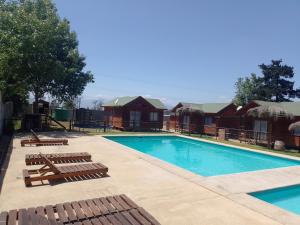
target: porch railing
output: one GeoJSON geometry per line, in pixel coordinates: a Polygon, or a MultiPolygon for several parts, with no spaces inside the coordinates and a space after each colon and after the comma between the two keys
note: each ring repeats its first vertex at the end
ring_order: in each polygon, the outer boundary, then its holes
{"type": "Polygon", "coordinates": [[[149,122],[141,121],[110,121],[109,124],[114,127],[119,128],[128,129],[136,131],[141,130],[146,130],[150,129],[157,130],[161,130],[163,127],[163,122],[161,121],[147,121],[149,122]]]}

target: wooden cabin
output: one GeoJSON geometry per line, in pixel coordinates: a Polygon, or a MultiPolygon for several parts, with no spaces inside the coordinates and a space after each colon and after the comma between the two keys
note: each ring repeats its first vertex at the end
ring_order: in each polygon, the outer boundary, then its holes
{"type": "Polygon", "coordinates": [[[103,105],[105,111],[108,113],[109,121],[108,121],[111,126],[117,129],[126,130],[159,130],[163,128],[163,116],[165,108],[162,102],[158,99],[146,98],[139,96],[131,97],[128,96],[124,97],[119,97],[108,102],[103,105]]]}
{"type": "Polygon", "coordinates": [[[202,104],[179,102],[172,110],[172,114],[170,118],[168,127],[172,130],[182,130],[187,131],[193,133],[201,133],[211,135],[216,135],[218,127],[230,126],[232,122],[237,120],[235,115],[237,107],[232,103],[206,103],[202,104]]]}
{"type": "Polygon", "coordinates": [[[236,115],[239,117],[240,129],[244,130],[250,133],[255,136],[259,136],[258,138],[263,141],[269,139],[272,145],[276,140],[282,141],[289,147],[300,147],[300,130],[297,130],[293,133],[289,132],[288,128],[291,123],[298,121],[300,121],[300,102],[281,102],[279,103],[254,100],[250,102],[241,109],[237,111],[236,115]],[[280,117],[276,119],[274,118],[265,119],[261,118],[253,118],[247,114],[248,110],[262,105],[274,105],[283,108],[294,116],[292,119],[288,118],[280,117]]]}

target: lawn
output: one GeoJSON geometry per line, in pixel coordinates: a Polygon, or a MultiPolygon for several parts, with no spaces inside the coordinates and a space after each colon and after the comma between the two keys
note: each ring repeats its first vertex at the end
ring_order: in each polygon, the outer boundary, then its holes
{"type": "Polygon", "coordinates": [[[259,150],[263,151],[268,152],[276,153],[286,155],[298,157],[300,157],[300,155],[299,150],[293,149],[289,149],[285,151],[280,151],[268,148],[263,146],[253,145],[231,141],[223,141],[215,139],[215,137],[203,135],[195,134],[187,135],[183,134],[186,136],[189,136],[201,139],[203,139],[215,142],[220,143],[228,144],[240,147],[245,147],[250,149],[259,150]]]}

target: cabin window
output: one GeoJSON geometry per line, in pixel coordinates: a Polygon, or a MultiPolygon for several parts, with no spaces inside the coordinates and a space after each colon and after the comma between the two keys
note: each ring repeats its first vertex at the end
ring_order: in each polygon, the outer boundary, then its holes
{"type": "Polygon", "coordinates": [[[204,123],[206,125],[212,125],[213,123],[213,117],[209,116],[207,116],[206,118],[205,116],[204,123]]]}
{"type": "Polygon", "coordinates": [[[183,119],[182,128],[185,129],[189,130],[190,124],[190,116],[188,115],[184,115],[183,119]]]}
{"type": "Polygon", "coordinates": [[[141,112],[139,111],[130,111],[130,127],[140,127],[141,117],[141,112]]]}
{"type": "Polygon", "coordinates": [[[255,138],[261,140],[265,140],[267,139],[268,125],[267,121],[263,120],[255,120],[254,123],[254,132],[255,138]]]}
{"type": "Polygon", "coordinates": [[[294,131],[294,135],[296,136],[300,136],[300,128],[296,128],[294,131]]]}
{"type": "Polygon", "coordinates": [[[150,116],[149,120],[152,121],[158,121],[158,112],[150,112],[150,116]]]}

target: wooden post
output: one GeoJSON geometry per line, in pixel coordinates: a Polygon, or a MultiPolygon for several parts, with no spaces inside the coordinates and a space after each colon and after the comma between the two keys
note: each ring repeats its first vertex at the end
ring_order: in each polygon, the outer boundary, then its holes
{"type": "Polygon", "coordinates": [[[72,129],[72,120],[70,120],[69,123],[69,131],[73,130],[72,129]]]}

